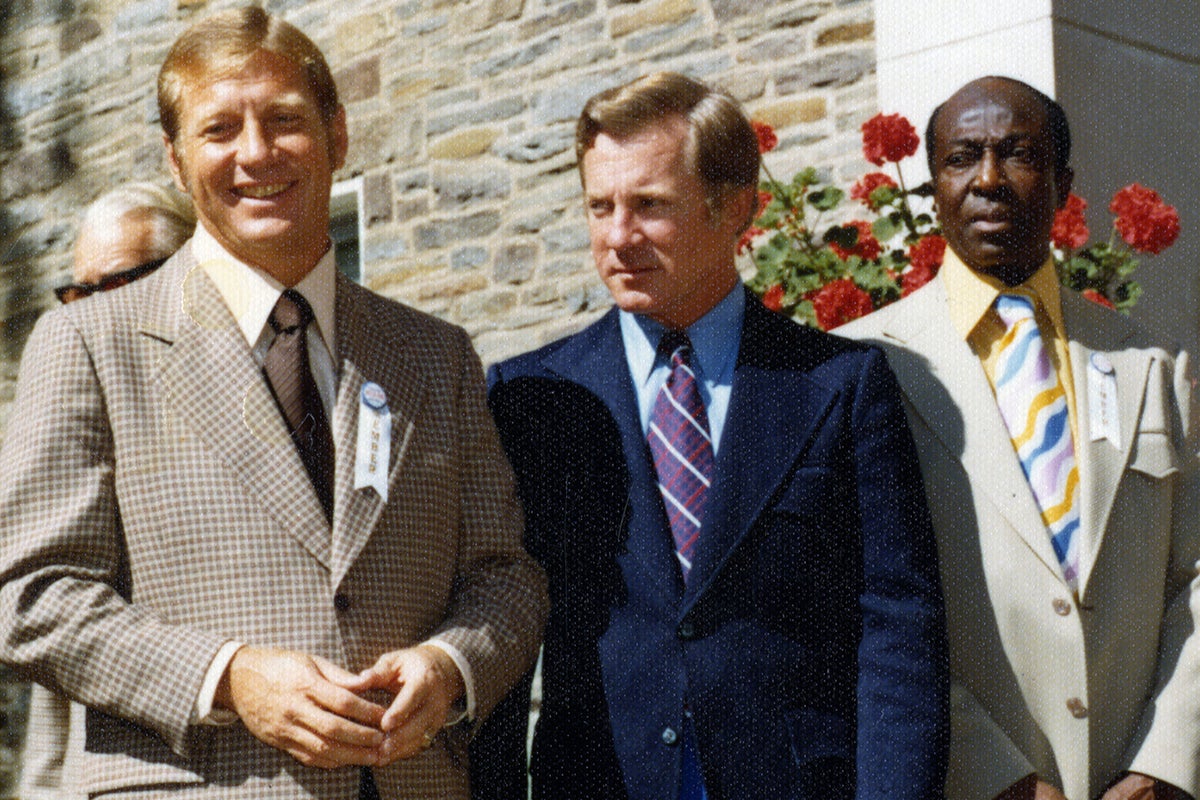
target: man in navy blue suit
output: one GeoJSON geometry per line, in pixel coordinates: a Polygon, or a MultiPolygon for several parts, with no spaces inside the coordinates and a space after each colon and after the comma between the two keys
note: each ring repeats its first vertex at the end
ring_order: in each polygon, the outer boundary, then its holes
{"type": "MultiPolygon", "coordinates": [[[[934,546],[917,461],[896,385],[880,351],[804,328],[768,311],[742,286],[735,265],[736,241],[755,215],[760,155],[751,126],[736,101],[680,74],[658,73],[596,95],[584,106],[576,137],[593,258],[618,307],[580,333],[492,367],[490,404],[515,471],[527,517],[526,545],[549,573],[552,608],[543,651],[543,702],[533,744],[531,772],[535,799],[850,798],[893,800],[940,797],[943,788],[947,737],[946,644],[934,546]]],[[[476,796],[524,797],[525,688],[489,721],[474,750],[476,796]]]]}

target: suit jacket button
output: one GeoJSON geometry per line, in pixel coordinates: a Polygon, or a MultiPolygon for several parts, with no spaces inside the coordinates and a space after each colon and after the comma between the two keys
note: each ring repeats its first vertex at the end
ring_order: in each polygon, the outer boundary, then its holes
{"type": "Polygon", "coordinates": [[[1077,719],[1083,719],[1087,717],[1088,711],[1083,702],[1078,698],[1071,698],[1067,700],[1066,706],[1071,715],[1077,719]]]}
{"type": "Polygon", "coordinates": [[[1052,607],[1057,614],[1061,616],[1068,616],[1071,612],[1071,604],[1066,600],[1062,598],[1055,598],[1052,603],[1052,607]]]}
{"type": "Polygon", "coordinates": [[[333,601],[334,607],[337,611],[342,612],[348,611],[352,605],[350,597],[343,593],[339,592],[334,595],[333,601]]]}
{"type": "Polygon", "coordinates": [[[672,727],[665,727],[661,734],[661,738],[664,744],[668,746],[675,746],[678,742],[678,734],[672,727]]]}
{"type": "Polygon", "coordinates": [[[681,639],[688,640],[695,638],[696,633],[694,625],[689,621],[683,621],[678,628],[678,634],[681,639]]]}

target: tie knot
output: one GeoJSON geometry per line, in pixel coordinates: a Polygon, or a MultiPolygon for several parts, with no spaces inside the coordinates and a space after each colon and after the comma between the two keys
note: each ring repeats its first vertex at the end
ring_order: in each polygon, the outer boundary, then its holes
{"type": "Polygon", "coordinates": [[[1013,294],[1000,294],[995,301],[996,312],[1007,328],[1011,328],[1020,321],[1034,318],[1034,312],[1032,300],[1027,295],[1013,294]]]}
{"type": "Polygon", "coordinates": [[[304,328],[311,322],[314,316],[311,307],[305,298],[298,292],[292,289],[287,289],[282,294],[275,305],[268,319],[268,323],[276,334],[283,332],[289,332],[297,328],[304,328]]]}
{"type": "Polygon", "coordinates": [[[688,335],[683,330],[666,330],[663,335],[658,346],[658,353],[667,358],[672,365],[678,360],[685,364],[690,364],[692,350],[692,346],[688,335]]]}

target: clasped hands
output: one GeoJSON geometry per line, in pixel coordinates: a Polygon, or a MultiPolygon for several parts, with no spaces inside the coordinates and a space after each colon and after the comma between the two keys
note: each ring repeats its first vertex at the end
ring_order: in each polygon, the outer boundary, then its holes
{"type": "Polygon", "coordinates": [[[448,654],[435,646],[423,644],[382,655],[373,666],[355,675],[325,659],[292,651],[247,646],[240,648],[231,660],[215,696],[215,705],[234,711],[256,738],[289,754],[307,766],[330,769],[350,765],[380,767],[424,751],[445,724],[450,708],[465,692],[462,675],[448,654]],[[386,707],[364,696],[379,689],[393,697],[386,707]]]}
{"type": "MultiPolygon", "coordinates": [[[[1125,775],[1108,789],[1100,800],[1189,800],[1189,795],[1176,787],[1146,775],[1131,772],[1125,775]]],[[[1063,794],[1055,787],[1041,780],[1035,775],[1030,775],[1011,786],[999,795],[995,800],[1066,800],[1063,794]]]]}

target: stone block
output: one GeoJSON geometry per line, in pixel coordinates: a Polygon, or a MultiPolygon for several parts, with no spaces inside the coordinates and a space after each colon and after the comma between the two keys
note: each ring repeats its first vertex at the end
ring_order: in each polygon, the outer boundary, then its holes
{"type": "Polygon", "coordinates": [[[420,120],[416,115],[379,113],[370,115],[356,114],[349,115],[349,151],[346,161],[346,170],[352,172],[362,172],[380,165],[413,158],[418,153],[421,139],[420,120]]]}
{"type": "Polygon", "coordinates": [[[839,24],[822,31],[816,36],[816,45],[820,47],[872,40],[874,33],[874,21],[857,21],[839,24]]]}
{"type": "Polygon", "coordinates": [[[500,135],[500,131],[490,127],[482,127],[456,131],[428,145],[427,153],[431,159],[467,159],[488,152],[492,145],[500,135]]]}
{"type": "Polygon", "coordinates": [[[486,264],[489,258],[488,248],[472,245],[455,249],[450,256],[450,268],[455,271],[474,270],[486,264]]]}
{"type": "Polygon", "coordinates": [[[428,198],[401,199],[396,205],[396,221],[402,223],[411,221],[418,218],[427,216],[430,209],[430,203],[428,198]]]}
{"type": "Polygon", "coordinates": [[[654,0],[627,10],[622,9],[613,13],[611,21],[611,33],[614,38],[620,38],[639,30],[655,26],[676,23],[693,14],[699,13],[694,0],[654,0]]]}
{"type": "Polygon", "coordinates": [[[510,96],[491,101],[481,105],[474,105],[432,117],[427,121],[426,130],[429,136],[440,135],[456,128],[490,123],[494,124],[500,121],[510,119],[525,110],[525,101],[519,96],[510,96]]]}
{"type": "Polygon", "coordinates": [[[558,221],[561,217],[561,211],[547,210],[538,209],[529,214],[517,217],[510,226],[511,231],[518,234],[536,233],[558,221]]]}
{"type": "Polygon", "coordinates": [[[775,82],[777,91],[784,95],[820,88],[848,86],[861,79],[875,68],[873,52],[869,47],[855,50],[817,55],[784,67],[776,75],[775,82]]]}
{"type": "Polygon", "coordinates": [[[581,220],[580,223],[567,225],[545,231],[542,236],[547,253],[555,253],[574,252],[589,249],[590,242],[586,225],[581,220]]]}
{"type": "Polygon", "coordinates": [[[435,171],[432,188],[437,199],[437,206],[441,209],[461,207],[475,202],[503,199],[511,194],[512,188],[508,173],[502,170],[475,167],[470,169],[443,169],[435,171]]]}
{"type": "Polygon", "coordinates": [[[416,231],[416,243],[419,250],[428,250],[442,248],[465,239],[482,238],[494,232],[500,226],[500,217],[497,211],[485,211],[469,215],[442,219],[430,220],[417,226],[416,231]]]}
{"type": "Polygon", "coordinates": [[[114,28],[120,32],[137,32],[170,21],[174,8],[173,0],[141,0],[140,2],[126,3],[121,6],[114,18],[114,28]]]}
{"type": "Polygon", "coordinates": [[[390,222],[393,217],[391,183],[389,175],[377,172],[363,176],[362,185],[362,196],[364,223],[366,227],[371,227],[377,224],[390,222]]]}
{"type": "MultiPolygon", "coordinates": [[[[388,37],[389,33],[386,16],[381,13],[370,13],[353,16],[337,25],[333,35],[333,39],[340,54],[351,57],[376,47],[388,37]]],[[[330,52],[330,56],[336,55],[330,52]]],[[[339,82],[339,92],[341,87],[339,82]]]]}
{"type": "Polygon", "coordinates": [[[486,18],[489,26],[500,22],[518,19],[524,10],[524,0],[489,0],[486,18]]]}
{"type": "Polygon", "coordinates": [[[380,57],[375,55],[360,60],[334,72],[335,82],[338,88],[339,99],[346,104],[358,102],[378,96],[380,91],[380,57]]]}
{"type": "Polygon", "coordinates": [[[763,105],[754,109],[752,116],[756,119],[766,122],[778,130],[784,129],[795,125],[812,123],[825,119],[828,113],[827,102],[822,95],[804,98],[785,99],[763,105]]]}
{"type": "Polygon", "coordinates": [[[533,276],[538,258],[538,249],[535,243],[529,242],[511,242],[502,247],[496,259],[494,267],[494,280],[499,283],[522,283],[529,280],[533,276]]]}
{"type": "Polygon", "coordinates": [[[571,0],[556,5],[551,12],[536,16],[521,23],[519,30],[521,38],[534,38],[552,30],[561,30],[572,23],[583,20],[596,12],[596,0],[571,0]]]}
{"type": "Polygon", "coordinates": [[[500,53],[481,59],[473,64],[470,69],[471,75],[476,78],[501,78],[559,49],[563,45],[559,36],[548,36],[509,51],[500,53]]]}
{"type": "Polygon", "coordinates": [[[492,149],[496,154],[510,161],[527,164],[545,160],[562,153],[572,150],[574,141],[574,132],[562,126],[549,129],[538,129],[521,135],[503,138],[495,142],[492,149]]]}
{"type": "Polygon", "coordinates": [[[744,62],[756,64],[770,64],[786,63],[806,53],[809,49],[807,32],[803,30],[791,30],[757,39],[752,46],[745,49],[740,56],[744,62]]]}
{"type": "Polygon", "coordinates": [[[63,27],[60,42],[60,49],[62,53],[67,54],[76,52],[87,43],[101,36],[103,32],[101,25],[93,16],[80,16],[68,20],[63,27]]]}
{"type": "Polygon", "coordinates": [[[59,140],[37,148],[28,148],[20,152],[0,173],[0,198],[6,201],[38,192],[43,192],[61,184],[77,171],[77,167],[67,142],[59,140]]]}

